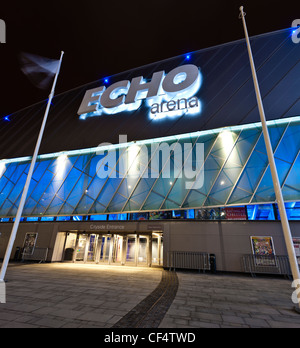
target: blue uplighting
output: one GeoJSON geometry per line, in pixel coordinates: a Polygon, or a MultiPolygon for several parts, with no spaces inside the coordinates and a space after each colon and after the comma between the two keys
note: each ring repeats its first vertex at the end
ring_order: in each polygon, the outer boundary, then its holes
{"type": "Polygon", "coordinates": [[[108,77],[107,79],[106,77],[104,80],[105,83],[108,83],[109,81],[108,77]]]}
{"type": "Polygon", "coordinates": [[[191,55],[190,54],[186,54],[185,58],[186,60],[190,60],[191,59],[191,55]]]}
{"type": "Polygon", "coordinates": [[[11,121],[9,117],[11,116],[9,115],[8,115],[4,117],[4,120],[9,122],[10,121],[11,121]]]}

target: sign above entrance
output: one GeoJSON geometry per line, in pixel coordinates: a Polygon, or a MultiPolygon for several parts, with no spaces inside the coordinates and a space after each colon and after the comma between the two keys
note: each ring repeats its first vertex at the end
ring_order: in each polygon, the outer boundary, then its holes
{"type": "Polygon", "coordinates": [[[199,114],[201,110],[201,105],[200,101],[195,95],[200,88],[202,81],[202,77],[198,67],[191,64],[186,64],[173,69],[167,74],[163,71],[155,72],[150,81],[146,81],[143,76],[134,77],[131,81],[125,80],[114,83],[108,87],[102,86],[87,90],[77,113],[80,115],[80,119],[86,119],[87,117],[98,116],[105,114],[114,114],[126,111],[129,112],[135,111],[141,107],[143,100],[146,100],[146,104],[149,108],[149,118],[156,120],[167,117],[180,116],[184,114],[199,114]]]}

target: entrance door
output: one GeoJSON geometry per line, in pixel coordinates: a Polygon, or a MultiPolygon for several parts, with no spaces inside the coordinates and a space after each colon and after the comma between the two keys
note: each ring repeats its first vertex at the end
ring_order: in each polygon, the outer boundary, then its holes
{"type": "Polygon", "coordinates": [[[75,253],[75,261],[92,262],[94,262],[96,257],[97,245],[98,239],[98,235],[94,234],[79,234],[78,236],[76,248],[75,253]]]}
{"type": "Polygon", "coordinates": [[[88,245],[88,234],[79,234],[76,247],[75,253],[76,253],[75,257],[75,261],[84,261],[85,259],[86,249],[88,245]]]}
{"type": "Polygon", "coordinates": [[[95,262],[97,249],[98,237],[99,236],[95,234],[91,234],[89,237],[89,244],[88,248],[87,257],[85,261],[88,262],[95,262]]]}
{"type": "Polygon", "coordinates": [[[158,232],[153,232],[152,235],[152,264],[160,266],[163,264],[163,240],[162,233],[158,232]]]}
{"type": "MultiPolygon", "coordinates": [[[[76,244],[73,261],[94,262],[96,263],[128,265],[143,266],[162,265],[162,233],[129,234],[108,234],[104,235],[98,234],[79,233],[77,236],[76,244]]],[[[72,237],[75,233],[68,235],[66,246],[67,246],[70,236],[72,237]]]]}

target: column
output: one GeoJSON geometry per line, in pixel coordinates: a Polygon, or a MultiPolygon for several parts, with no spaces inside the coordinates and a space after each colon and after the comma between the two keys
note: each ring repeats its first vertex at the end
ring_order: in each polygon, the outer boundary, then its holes
{"type": "Polygon", "coordinates": [[[72,262],[75,263],[76,261],[77,252],[79,245],[79,233],[77,233],[77,237],[75,245],[75,249],[73,254],[73,258],[72,262]]]}
{"type": "Polygon", "coordinates": [[[122,254],[121,265],[125,265],[126,261],[127,254],[128,242],[128,236],[126,235],[124,235],[123,238],[122,250],[122,254]]]}
{"type": "Polygon", "coordinates": [[[105,262],[106,257],[107,243],[108,237],[106,236],[105,235],[104,240],[103,253],[102,257],[102,261],[105,262]]]}
{"type": "Polygon", "coordinates": [[[101,253],[102,239],[102,235],[99,235],[98,238],[96,252],[95,259],[95,263],[99,264],[100,260],[101,253]]]}
{"type": "Polygon", "coordinates": [[[109,264],[111,264],[113,256],[113,251],[115,240],[115,236],[113,235],[110,240],[109,253],[108,265],[109,264]]]}
{"type": "Polygon", "coordinates": [[[87,235],[84,254],[84,258],[83,260],[85,264],[87,262],[88,252],[90,244],[90,235],[87,235]]]}
{"type": "Polygon", "coordinates": [[[152,265],[152,235],[148,235],[150,236],[147,236],[147,263],[148,267],[151,267],[152,265]]]}
{"type": "Polygon", "coordinates": [[[136,235],[135,250],[135,264],[137,267],[138,263],[139,247],[139,235],[136,235]]]}
{"type": "Polygon", "coordinates": [[[159,235],[158,238],[158,252],[157,250],[158,254],[158,264],[160,267],[161,263],[161,235],[159,235]]]}

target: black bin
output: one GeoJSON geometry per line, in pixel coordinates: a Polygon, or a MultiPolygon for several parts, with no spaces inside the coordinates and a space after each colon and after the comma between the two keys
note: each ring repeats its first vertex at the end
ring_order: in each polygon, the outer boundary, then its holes
{"type": "Polygon", "coordinates": [[[73,259],[74,249],[72,248],[67,248],[65,251],[64,257],[64,261],[72,261],[73,259]]]}
{"type": "Polygon", "coordinates": [[[216,258],[215,254],[210,254],[210,269],[211,273],[215,274],[216,272],[216,258]]]}

